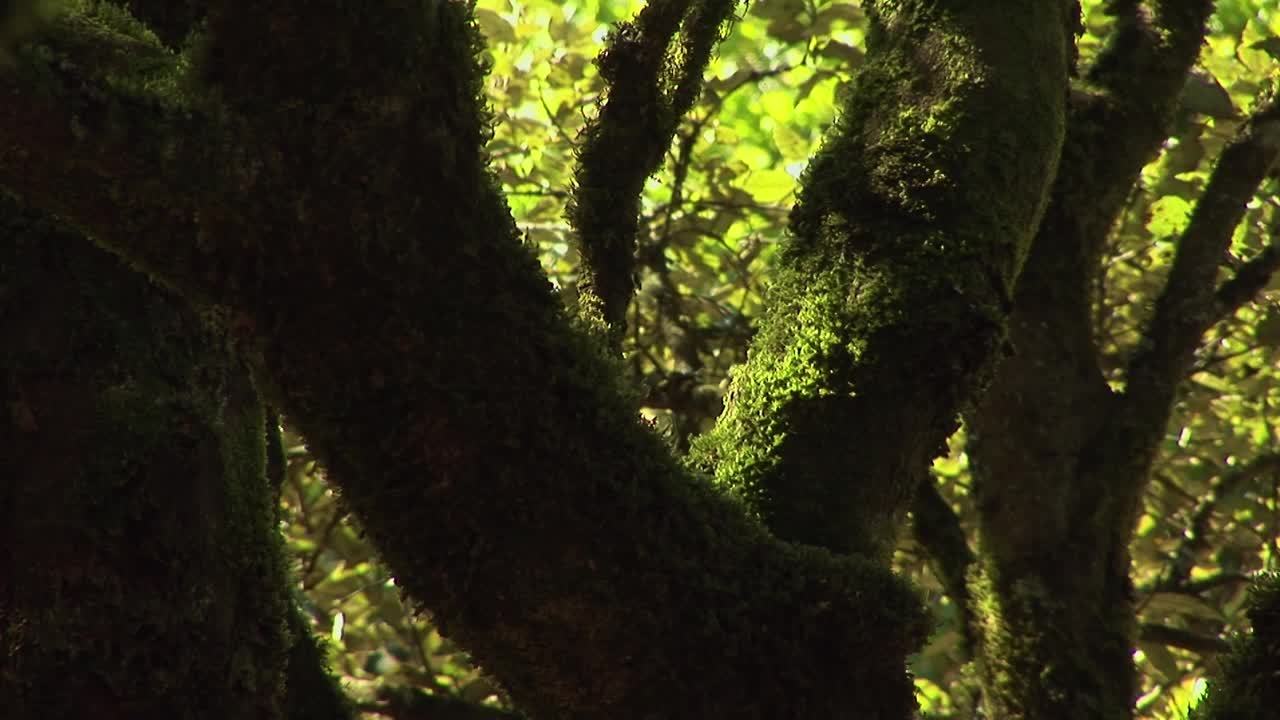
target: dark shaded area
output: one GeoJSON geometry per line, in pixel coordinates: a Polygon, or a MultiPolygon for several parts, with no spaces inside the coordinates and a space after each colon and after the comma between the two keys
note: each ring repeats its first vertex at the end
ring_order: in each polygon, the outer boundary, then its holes
{"type": "Polygon", "coordinates": [[[4,195],[0,200],[0,386],[7,411],[0,419],[1,576],[0,607],[0,706],[8,718],[281,717],[288,642],[280,546],[262,468],[262,419],[257,398],[241,365],[227,353],[225,339],[190,309],[88,242],[4,195]]]}
{"type": "Polygon", "coordinates": [[[125,0],[124,4],[134,16],[150,28],[166,46],[175,49],[180,49],[193,31],[197,29],[206,16],[209,3],[204,0],[125,0]]]}
{"type": "Polygon", "coordinates": [[[0,707],[7,718],[349,718],[308,633],[288,604],[273,497],[264,475],[262,408],[245,371],[214,324],[80,236],[0,194],[0,384],[6,410],[0,421],[0,653],[0,707]]]}

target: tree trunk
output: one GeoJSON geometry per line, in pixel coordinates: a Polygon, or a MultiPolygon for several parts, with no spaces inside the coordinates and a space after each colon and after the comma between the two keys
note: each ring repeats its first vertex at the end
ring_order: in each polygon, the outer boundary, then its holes
{"type": "MultiPolygon", "coordinates": [[[[23,468],[56,468],[57,486],[23,483],[11,489],[22,533],[54,529],[49,567],[94,557],[94,567],[66,570],[104,609],[178,635],[172,647],[203,643],[224,654],[176,654],[167,681],[180,699],[199,671],[216,685],[224,715],[272,714],[280,704],[286,610],[262,482],[262,415],[225,342],[251,367],[257,389],[295,419],[395,574],[399,585],[477,658],[533,717],[909,718],[915,698],[903,663],[928,629],[919,601],[887,568],[895,530],[939,446],[965,411],[973,435],[982,545],[974,568],[960,569],[990,715],[1006,718],[1126,717],[1134,688],[1125,544],[1156,438],[1197,335],[1194,324],[1157,323],[1123,394],[1112,393],[1094,364],[1087,289],[1101,239],[1140,166],[1163,139],[1164,124],[1201,39],[1209,2],[1154,1],[1151,18],[1135,8],[1091,72],[1092,93],[1075,98],[1063,145],[1074,2],[882,0],[865,4],[872,19],[866,64],[806,179],[773,298],[719,424],[685,468],[638,418],[606,337],[568,316],[523,245],[482,151],[488,123],[479,62],[483,50],[466,2],[352,4],[296,0],[183,6],[209,12],[187,55],[177,56],[105,4],[65,15],[0,79],[0,184],[87,230],[98,241],[221,321],[230,333],[177,357],[196,321],[93,302],[131,285],[75,281],[90,294],[86,308],[63,308],[81,295],[28,304],[72,316],[83,333],[54,339],[66,344],[113,327],[123,359],[68,368],[65,375],[33,375],[30,357],[67,355],[42,348],[42,325],[6,327],[10,336],[35,338],[3,356],[13,378],[9,447],[23,468]],[[134,559],[64,518],[49,516],[65,485],[84,516],[113,491],[105,532],[173,547],[142,581],[132,576],[134,559]],[[209,598],[233,597],[235,617],[248,612],[248,640],[229,646],[229,608],[209,598]],[[996,376],[996,390],[978,405],[1004,351],[1008,313],[1015,355],[996,376]],[[189,578],[192,558],[212,557],[207,576],[189,578]],[[121,318],[160,315],[126,334],[121,318]],[[145,586],[150,592],[127,603],[117,593],[145,586]]],[[[66,602],[67,613],[22,627],[44,640],[56,632],[101,633],[106,666],[128,650],[115,634],[130,623],[60,627],[83,621],[73,601],[50,590],[64,578],[16,564],[24,590],[12,592],[7,618],[35,617],[39,602],[66,602]]],[[[628,290],[626,237],[614,237],[592,285],[614,325],[628,290]]],[[[1206,313],[1203,258],[1222,255],[1220,237],[1190,246],[1183,277],[1206,313]]],[[[163,3],[131,2],[173,44],[199,13],[165,13],[163,3]]],[[[14,646],[22,663],[64,662],[57,643],[14,646]]],[[[54,698],[54,679],[30,692],[54,698]]],[[[1170,299],[1159,318],[1181,317],[1170,299]]]]}
{"type": "Polygon", "coordinates": [[[1247,151],[1247,126],[1220,164],[1196,216],[1215,217],[1212,228],[1184,237],[1157,311],[1126,370],[1124,390],[1112,391],[1100,367],[1092,309],[1106,238],[1143,165],[1155,157],[1166,137],[1181,88],[1198,52],[1210,10],[1209,2],[1156,2],[1154,14],[1120,12],[1112,42],[1088,70],[1091,92],[1073,95],[1061,172],[1017,292],[1010,334],[1013,349],[984,400],[967,418],[979,524],[979,560],[966,572],[987,714],[1012,720],[1052,720],[1084,717],[1121,720],[1132,716],[1137,680],[1132,659],[1135,622],[1128,550],[1149,473],[1172,408],[1174,389],[1184,380],[1202,332],[1236,306],[1215,298],[1216,264],[1239,217],[1217,207],[1241,210],[1262,174],[1231,160],[1233,153],[1265,153],[1258,145],[1247,151]]]}
{"type": "Polygon", "coordinates": [[[857,553],[846,558],[777,540],[703,479],[689,474],[635,417],[632,401],[597,338],[573,328],[524,247],[485,167],[478,42],[464,3],[436,3],[431,10],[275,1],[252,8],[212,3],[191,74],[143,32],[94,12],[64,17],[48,34],[53,57],[25,55],[26,71],[0,81],[11,102],[0,107],[0,181],[93,231],[96,238],[226,321],[269,398],[297,421],[404,587],[536,717],[909,717],[916,703],[903,663],[927,627],[918,602],[886,566],[887,550],[912,488],[962,405],[976,395],[998,350],[1011,286],[1045,202],[1061,142],[1068,51],[1066,4],[1000,3],[1016,33],[987,22],[990,6],[877,3],[871,55],[846,115],[810,174],[775,313],[706,463],[730,489],[759,482],[778,503],[748,505],[786,537],[857,553]],[[788,441],[746,419],[773,412],[788,441]],[[781,327],[797,309],[805,320],[795,337],[781,327]],[[994,117],[984,108],[1012,104],[1026,111],[994,117]],[[833,512],[809,516],[813,493],[833,512]],[[808,515],[819,535],[800,533],[808,515]]]}
{"type": "Polygon", "coordinates": [[[2,195],[0,206],[0,373],[8,410],[0,427],[0,507],[4,507],[0,602],[0,704],[7,718],[341,718],[341,704],[316,713],[326,683],[330,703],[337,700],[307,631],[291,621],[275,507],[264,473],[262,410],[242,365],[227,352],[225,340],[181,302],[94,246],[2,195]],[[310,687],[308,713],[295,715],[286,704],[286,672],[293,683],[310,687]]]}

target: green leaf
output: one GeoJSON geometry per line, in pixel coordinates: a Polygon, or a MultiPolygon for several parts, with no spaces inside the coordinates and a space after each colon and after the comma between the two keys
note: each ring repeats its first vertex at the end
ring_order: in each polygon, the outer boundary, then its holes
{"type": "Polygon", "coordinates": [[[780,123],[773,129],[773,138],[776,146],[786,161],[808,158],[811,149],[809,139],[796,132],[789,124],[780,123]]]}
{"type": "Polygon", "coordinates": [[[795,189],[797,182],[791,175],[781,170],[758,170],[752,172],[743,184],[743,188],[753,196],[758,203],[765,204],[771,204],[778,203],[795,189]]]}
{"type": "Polygon", "coordinates": [[[1197,597],[1183,593],[1161,592],[1152,594],[1147,604],[1147,611],[1175,616],[1180,615],[1222,622],[1227,621],[1220,610],[1197,597]]]}
{"type": "Polygon", "coordinates": [[[1200,70],[1194,70],[1189,75],[1180,97],[1182,109],[1215,118],[1235,118],[1237,113],[1229,94],[1212,74],[1200,70]]]}
{"type": "Polygon", "coordinates": [[[495,11],[484,8],[476,8],[475,13],[475,18],[486,38],[493,43],[514,43],[517,38],[515,30],[509,22],[504,19],[495,11]]]}
{"type": "Polygon", "coordinates": [[[1155,643],[1139,643],[1138,647],[1142,650],[1147,660],[1155,669],[1160,674],[1167,680],[1176,679],[1180,674],[1176,658],[1165,646],[1155,643]]]}
{"type": "Polygon", "coordinates": [[[1191,204],[1184,199],[1174,195],[1167,195],[1154,202],[1151,207],[1151,216],[1146,227],[1155,238],[1170,238],[1179,234],[1186,226],[1192,210],[1191,204]]]}

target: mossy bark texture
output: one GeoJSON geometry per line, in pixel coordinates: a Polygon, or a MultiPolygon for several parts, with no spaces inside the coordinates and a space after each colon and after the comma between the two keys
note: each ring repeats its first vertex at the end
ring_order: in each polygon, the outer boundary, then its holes
{"type": "MultiPolygon", "coordinates": [[[[1155,12],[1117,9],[1116,28],[1107,47],[1086,71],[1069,107],[1067,137],[1051,200],[1017,288],[1009,334],[1014,352],[1002,364],[983,401],[966,416],[979,520],[978,560],[969,570],[970,618],[987,714],[1011,720],[1125,719],[1132,716],[1137,684],[1132,658],[1135,626],[1128,549],[1143,489],[1171,407],[1173,389],[1185,378],[1178,361],[1167,373],[1131,367],[1127,392],[1115,393],[1103,378],[1093,328],[1093,287],[1100,271],[1105,238],[1143,166],[1155,156],[1164,140],[1178,94],[1199,49],[1210,2],[1152,2],[1155,12]],[[1136,389],[1151,381],[1168,390],[1150,394],[1136,389]]],[[[1169,351],[1190,357],[1198,332],[1169,351]]]]}
{"type": "Polygon", "coordinates": [[[700,456],[722,488],[679,466],[662,442],[634,417],[634,404],[597,334],[573,328],[518,234],[485,164],[479,41],[464,2],[367,3],[266,0],[208,4],[208,24],[183,56],[173,56],[135,23],[93,8],[62,18],[0,87],[0,182],[91,231],[96,240],[224,319],[268,398],[296,420],[408,593],[495,675],[530,716],[550,718],[910,718],[916,704],[903,660],[928,627],[916,599],[882,562],[910,489],[985,376],[1001,345],[1008,298],[1055,169],[1061,139],[1069,25],[1063,3],[879,2],[869,65],[807,180],[771,315],[725,419],[700,456]]]}
{"type": "Polygon", "coordinates": [[[263,473],[262,414],[247,374],[218,337],[188,307],[89,242],[0,196],[0,390],[6,400],[0,433],[0,713],[7,718],[282,718],[290,634],[286,628],[287,601],[275,509],[263,473]]]}
{"type": "Polygon", "coordinates": [[[1071,23],[1064,3],[995,3],[882,2],[867,4],[873,22],[867,58],[837,122],[807,172],[786,247],[773,283],[768,314],[748,361],[735,378],[725,414],[713,432],[694,447],[696,461],[734,491],[781,537],[886,559],[913,492],[956,425],[956,417],[981,391],[1001,353],[1012,288],[1044,208],[1063,139],[1071,23]]]}
{"type": "Polygon", "coordinates": [[[274,2],[211,6],[205,33],[183,58],[171,58],[129,23],[88,13],[62,19],[17,74],[0,80],[15,102],[0,105],[0,180],[78,223],[140,268],[222,316],[272,402],[296,420],[407,592],[505,685],[519,706],[533,717],[906,718],[916,705],[902,659],[928,629],[917,598],[884,567],[778,541],[705,482],[680,468],[660,439],[634,417],[634,405],[594,333],[575,330],[517,231],[485,167],[477,39],[464,3],[374,4],[274,2]]]}

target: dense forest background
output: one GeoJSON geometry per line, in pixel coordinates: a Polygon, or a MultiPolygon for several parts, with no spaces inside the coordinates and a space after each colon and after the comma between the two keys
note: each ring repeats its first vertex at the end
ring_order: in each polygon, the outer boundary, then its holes
{"type": "MultiPolygon", "coordinates": [[[[820,0],[760,0],[741,7],[705,68],[705,84],[673,126],[656,171],[640,188],[633,265],[635,292],[621,307],[602,303],[642,418],[675,454],[696,467],[716,454],[695,438],[716,427],[735,375],[758,336],[805,173],[867,60],[869,19],[861,4],[820,0]]],[[[1235,639],[1250,634],[1250,583],[1264,571],[1280,571],[1280,278],[1273,277],[1280,226],[1280,181],[1271,140],[1268,171],[1251,189],[1210,280],[1226,290],[1225,312],[1208,325],[1170,399],[1168,419],[1138,501],[1129,553],[1138,687],[1133,717],[1163,720],[1188,717],[1235,639]]],[[[417,612],[287,408],[265,421],[285,450],[278,467],[280,520],[295,601],[354,706],[368,717],[516,717],[513,701],[498,681],[434,625],[430,612],[417,612]],[[456,699],[467,704],[439,704],[428,697],[456,699]]],[[[1225,149],[1241,144],[1251,117],[1270,113],[1266,91],[1280,59],[1280,4],[1275,0],[1221,0],[1214,4],[1191,70],[1172,104],[1158,146],[1124,194],[1086,279],[1092,358],[1111,392],[1123,393],[1149,347],[1173,268],[1225,149]]],[[[484,93],[492,116],[485,148],[525,246],[534,251],[564,306],[577,309],[601,289],[598,264],[582,257],[583,153],[601,152],[593,134],[608,84],[595,60],[615,37],[610,30],[645,9],[645,2],[478,0],[473,16],[486,41],[484,93]]],[[[920,711],[930,718],[970,718],[982,702],[984,679],[975,665],[975,619],[986,611],[971,568],[988,506],[981,507],[970,453],[974,425],[993,427],[975,409],[935,461],[892,551],[892,567],[920,590],[932,617],[928,640],[908,658],[920,711]]],[[[1088,68],[1117,43],[1129,11],[1149,4],[1084,0],[1077,43],[1079,67],[1088,68]]],[[[1074,80],[1073,94],[1115,92],[1088,75],[1074,80]]],[[[11,160],[0,184],[20,197],[26,193],[11,160]]],[[[91,233],[93,222],[54,202],[52,211],[91,233]]],[[[1056,408],[1045,410],[1045,433],[1077,434],[1079,427],[1054,424],[1056,408]]],[[[492,506],[471,508],[501,524],[504,499],[492,497],[492,506]]],[[[1008,355],[1036,358],[1014,331],[1008,355]]],[[[10,24],[0,40],[26,35],[25,21],[10,24]]],[[[162,16],[148,19],[161,40],[171,40],[162,16]]],[[[1106,164],[1099,158],[1065,156],[1062,164],[1106,164]]],[[[233,332],[255,333],[251,320],[232,319],[233,332]]],[[[1093,198],[1076,195],[1082,217],[1093,198]]],[[[1117,717],[1087,709],[1077,717],[1117,717]]],[[[1038,537],[1024,528],[1006,537],[1038,537]]],[[[1022,108],[992,108],[995,116],[1022,108]]],[[[1065,524],[1092,521],[1067,515],[1065,524]]]]}

